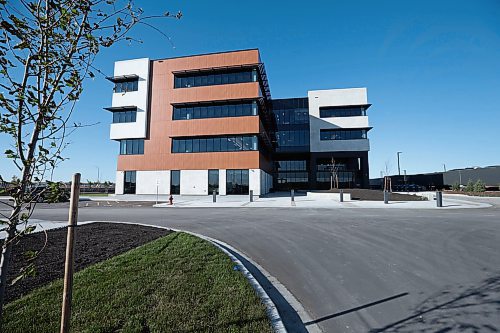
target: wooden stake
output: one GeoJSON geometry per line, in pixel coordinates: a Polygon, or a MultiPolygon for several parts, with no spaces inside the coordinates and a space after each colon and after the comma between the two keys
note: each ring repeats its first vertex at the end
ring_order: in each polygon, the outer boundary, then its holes
{"type": "Polygon", "coordinates": [[[69,212],[69,216],[67,234],[67,240],[65,264],[64,289],[63,292],[62,311],[61,318],[60,333],[69,333],[71,313],[72,289],[73,285],[74,247],[75,228],[77,224],[80,187],[80,173],[73,174],[73,180],[71,186],[71,194],[69,212]]]}

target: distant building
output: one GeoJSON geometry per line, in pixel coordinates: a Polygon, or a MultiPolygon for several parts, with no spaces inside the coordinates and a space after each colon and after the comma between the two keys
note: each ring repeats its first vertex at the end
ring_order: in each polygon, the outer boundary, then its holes
{"type": "Polygon", "coordinates": [[[451,186],[456,183],[464,185],[471,179],[474,183],[478,180],[484,181],[487,187],[498,187],[500,184],[500,166],[490,166],[486,167],[479,167],[459,169],[450,170],[444,173],[443,180],[444,183],[451,186]]]}
{"type": "Polygon", "coordinates": [[[248,194],[251,189],[255,195],[267,194],[271,189],[329,189],[333,168],[340,187],[369,187],[368,152],[370,148],[367,133],[370,129],[366,112],[369,107],[365,88],[308,91],[308,97],[272,100],[267,75],[258,49],[245,50],[156,60],[138,59],[115,62],[114,77],[107,78],[115,84],[111,107],[105,108],[114,115],[109,137],[120,143],[116,179],[116,193],[206,195],[216,191],[220,194],[248,194]]]}
{"type": "MultiPolygon", "coordinates": [[[[458,169],[450,170],[446,172],[442,172],[408,175],[395,175],[391,176],[391,179],[393,190],[404,190],[405,186],[411,190],[425,190],[450,189],[453,184],[466,185],[470,180],[476,182],[479,180],[485,182],[487,189],[497,189],[500,185],[500,166],[490,166],[486,167],[481,167],[458,169]]],[[[382,189],[383,183],[383,178],[376,178],[374,179],[370,179],[370,187],[374,189],[382,189]]]]}

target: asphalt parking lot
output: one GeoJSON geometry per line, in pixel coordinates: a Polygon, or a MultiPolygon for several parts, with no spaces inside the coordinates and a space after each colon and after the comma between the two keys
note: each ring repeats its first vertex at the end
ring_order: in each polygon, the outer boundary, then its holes
{"type": "MultiPolygon", "coordinates": [[[[252,259],[280,281],[301,303],[312,319],[303,325],[317,324],[326,332],[435,332],[476,331],[495,332],[500,326],[500,210],[498,204],[490,208],[446,210],[325,209],[235,208],[204,209],[198,208],[166,209],[151,208],[151,203],[111,203],[107,204],[80,204],[79,221],[123,221],[165,226],[196,232],[226,242],[252,259]]],[[[33,218],[49,221],[66,221],[68,204],[38,205],[33,218]]]]}

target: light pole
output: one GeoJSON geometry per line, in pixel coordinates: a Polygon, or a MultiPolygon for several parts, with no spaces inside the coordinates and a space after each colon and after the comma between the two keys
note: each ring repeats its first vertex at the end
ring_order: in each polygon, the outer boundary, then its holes
{"type": "Polygon", "coordinates": [[[99,166],[95,166],[97,169],[97,183],[99,183],[100,179],[100,171],[99,166]]]}
{"type": "Polygon", "coordinates": [[[402,154],[402,152],[397,152],[398,169],[398,173],[399,177],[401,175],[400,170],[400,154],[402,154]]]}

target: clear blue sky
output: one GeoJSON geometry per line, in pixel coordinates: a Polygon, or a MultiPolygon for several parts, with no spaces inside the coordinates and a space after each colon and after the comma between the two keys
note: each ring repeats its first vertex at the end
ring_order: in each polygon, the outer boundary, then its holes
{"type": "MultiPolygon", "coordinates": [[[[136,29],[133,35],[144,40],[143,44],[121,45],[101,54],[96,64],[105,74],[112,75],[114,61],[142,57],[154,59],[237,49],[259,48],[267,71],[273,98],[306,97],[308,90],[336,88],[367,87],[369,102],[374,105],[369,109],[370,122],[374,129],[368,133],[371,142],[370,163],[370,177],[378,177],[388,164],[390,173],[397,173],[396,151],[401,151],[401,169],[411,173],[441,171],[445,163],[447,169],[500,164],[500,0],[459,1],[453,0],[427,1],[365,1],[355,0],[333,1],[182,1],[142,1],[135,2],[149,13],[181,10],[185,15],[180,21],[170,20],[156,22],[157,26],[172,37],[175,48],[160,34],[146,27],[136,29]]],[[[98,76],[87,82],[86,89],[78,105],[74,120],[86,123],[101,122],[95,126],[81,129],[70,139],[73,143],[65,154],[69,159],[56,172],[55,179],[68,180],[73,172],[82,172],[82,180],[97,178],[97,167],[101,168],[101,180],[114,180],[119,144],[109,140],[110,113],[101,109],[111,104],[112,84],[98,76]]],[[[0,174],[9,179],[14,173],[14,168],[2,156],[0,174]]],[[[0,149],[6,146],[6,138],[0,138],[0,149]]]]}

